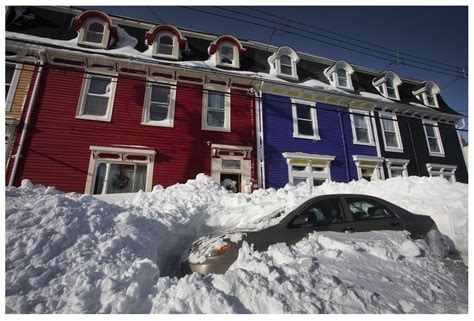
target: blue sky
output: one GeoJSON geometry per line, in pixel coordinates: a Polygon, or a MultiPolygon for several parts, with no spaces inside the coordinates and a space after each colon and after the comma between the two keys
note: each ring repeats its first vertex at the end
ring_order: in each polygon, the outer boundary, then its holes
{"type": "MultiPolygon", "coordinates": [[[[447,7],[389,6],[378,7],[368,6],[345,7],[309,6],[258,6],[253,8],[272,14],[374,44],[427,59],[441,62],[450,65],[464,67],[468,66],[468,6],[447,7]]],[[[176,26],[220,35],[229,34],[238,38],[259,41],[278,46],[287,45],[297,50],[333,59],[342,59],[354,64],[383,71],[391,62],[384,60],[280,31],[274,31],[258,26],[172,6],[158,6],[152,7],[140,6],[107,6],[105,7],[88,7],[114,14],[159,23],[165,22],[176,26]]],[[[468,115],[468,81],[464,79],[454,81],[456,77],[394,63],[388,69],[406,77],[434,81],[442,88],[441,95],[450,106],[461,114],[468,115]]],[[[272,23],[206,6],[194,8],[243,19],[256,21],[262,24],[271,25],[272,23]]],[[[243,7],[232,6],[224,8],[276,21],[276,19],[243,7]]],[[[348,45],[292,29],[286,28],[292,32],[299,33],[343,46],[348,45]]],[[[437,67],[451,68],[426,60],[422,60],[437,67]]],[[[282,21],[308,31],[308,27],[282,21]]],[[[312,30],[328,36],[337,37],[323,31],[312,30]]],[[[401,54],[402,58],[411,59],[415,58],[401,54]]],[[[372,55],[383,56],[372,51],[372,55]]],[[[404,60],[413,65],[414,61],[404,60]]],[[[432,69],[431,65],[422,67],[432,69]]],[[[446,70],[439,70],[448,73],[453,73],[446,70]]],[[[468,133],[461,133],[467,138],[468,133]]],[[[336,37],[345,41],[351,40],[336,37]]],[[[368,46],[360,42],[359,45],[368,46]]],[[[381,48],[370,47],[376,50],[381,48]]]]}

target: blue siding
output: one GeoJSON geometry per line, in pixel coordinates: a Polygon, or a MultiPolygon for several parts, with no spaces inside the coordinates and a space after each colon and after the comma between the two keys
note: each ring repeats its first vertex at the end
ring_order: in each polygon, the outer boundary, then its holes
{"type": "MultiPolygon", "coordinates": [[[[349,114],[320,109],[317,109],[317,117],[320,136],[321,140],[317,141],[299,138],[293,138],[293,127],[291,99],[287,97],[269,94],[263,94],[263,119],[266,187],[280,188],[288,182],[288,166],[282,152],[301,152],[305,153],[336,156],[335,160],[331,162],[331,177],[333,181],[342,182],[347,182],[353,179],[357,179],[357,171],[351,155],[364,155],[373,156],[377,155],[375,146],[354,145],[349,114]],[[345,155],[343,139],[345,139],[347,154],[347,160],[345,155]],[[341,120],[343,129],[341,131],[341,120]]],[[[346,111],[347,107],[318,103],[316,106],[337,110],[346,111]]]]}

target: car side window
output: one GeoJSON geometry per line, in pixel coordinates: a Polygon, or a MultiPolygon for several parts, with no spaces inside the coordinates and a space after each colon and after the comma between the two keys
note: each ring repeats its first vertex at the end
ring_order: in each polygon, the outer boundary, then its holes
{"type": "Polygon", "coordinates": [[[353,198],[346,198],[346,201],[355,221],[386,218],[394,217],[394,214],[388,208],[377,202],[369,199],[353,198]]]}
{"type": "Polygon", "coordinates": [[[345,220],[342,209],[339,199],[328,199],[324,200],[321,200],[314,203],[309,206],[299,215],[294,219],[293,227],[310,227],[344,222],[345,220]]]}

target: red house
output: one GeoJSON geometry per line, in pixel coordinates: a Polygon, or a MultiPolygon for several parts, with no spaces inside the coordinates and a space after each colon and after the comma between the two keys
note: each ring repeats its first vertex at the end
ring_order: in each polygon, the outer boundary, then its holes
{"type": "Polygon", "coordinates": [[[249,192],[256,186],[255,103],[252,89],[252,79],[238,70],[246,54],[245,49],[238,40],[230,36],[217,37],[178,29],[172,26],[156,26],[111,17],[98,11],[54,12],[50,15],[44,8],[33,8],[36,17],[43,19],[61,18],[72,22],[72,29],[55,33],[48,29],[63,28],[55,24],[7,33],[7,51],[21,51],[25,43],[37,45],[38,59],[23,59],[15,62],[20,66],[32,64],[36,67],[11,155],[6,177],[8,183],[19,185],[22,179],[28,178],[34,183],[54,186],[61,191],[95,194],[149,191],[157,184],[165,186],[185,182],[200,173],[210,175],[217,181],[236,191],[249,192]],[[56,41],[46,38],[52,34],[61,34],[56,41]]]}

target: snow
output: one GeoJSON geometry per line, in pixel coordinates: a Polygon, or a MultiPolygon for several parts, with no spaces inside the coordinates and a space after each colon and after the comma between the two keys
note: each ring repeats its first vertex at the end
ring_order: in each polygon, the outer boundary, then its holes
{"type": "Polygon", "coordinates": [[[389,99],[382,96],[382,95],[366,92],[365,92],[362,91],[358,93],[363,97],[364,97],[376,100],[383,102],[393,103],[393,101],[389,99]]]}
{"type": "MultiPolygon", "coordinates": [[[[193,180],[166,188],[156,185],[152,192],[144,193],[107,195],[98,197],[62,192],[24,180],[21,186],[6,188],[6,313],[300,313],[467,313],[467,269],[462,262],[443,257],[446,240],[451,241],[467,265],[467,214],[468,193],[466,184],[448,182],[442,178],[410,177],[371,182],[327,183],[311,190],[304,184],[277,189],[258,190],[250,194],[232,194],[204,175],[200,174],[193,180]],[[178,279],[176,275],[179,261],[193,241],[205,235],[223,235],[233,243],[242,240],[246,231],[260,229],[278,222],[283,217],[274,217],[276,213],[289,211],[312,196],[332,193],[361,193],[382,197],[413,212],[432,216],[444,236],[431,235],[429,244],[424,240],[412,240],[405,231],[379,231],[349,234],[329,232],[316,232],[294,245],[274,244],[265,252],[254,251],[251,245],[244,242],[237,260],[226,274],[202,276],[195,273],[178,279]]],[[[220,245],[223,238],[215,237],[214,241],[203,238],[209,245],[208,250],[220,245]]]]}

